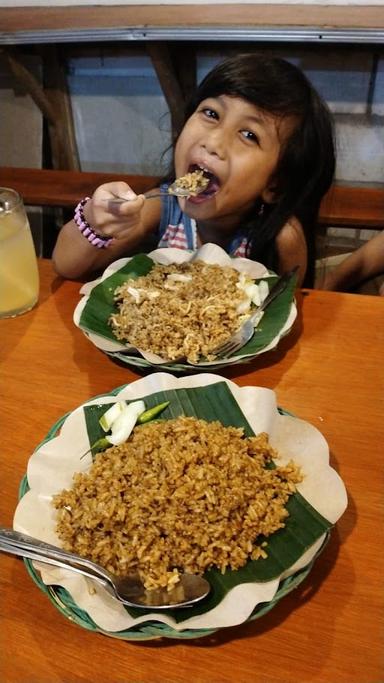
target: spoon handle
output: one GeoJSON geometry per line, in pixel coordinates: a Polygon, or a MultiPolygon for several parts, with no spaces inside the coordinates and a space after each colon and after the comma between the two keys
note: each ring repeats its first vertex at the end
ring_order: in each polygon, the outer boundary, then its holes
{"type": "Polygon", "coordinates": [[[101,577],[82,567],[76,567],[76,565],[61,561],[56,558],[52,558],[30,550],[20,548],[14,545],[7,545],[4,541],[0,541],[0,553],[6,553],[37,561],[54,566],[66,569],[80,574],[97,581],[106,589],[110,592],[114,594],[108,582],[101,577]]]}
{"type": "MultiPolygon", "coordinates": [[[[188,190],[179,188],[173,188],[170,186],[167,191],[153,190],[143,193],[146,199],[150,199],[154,198],[163,197],[177,196],[182,197],[188,197],[192,194],[188,190]]],[[[125,203],[131,200],[116,196],[107,201],[116,204],[120,204],[125,203]]]]}
{"type": "MultiPolygon", "coordinates": [[[[169,192],[156,191],[154,192],[143,193],[147,200],[148,199],[160,197],[169,196],[169,192]]],[[[121,204],[129,202],[131,200],[116,196],[111,199],[107,201],[114,204],[121,204]]]]}
{"type": "Polygon", "coordinates": [[[103,585],[107,584],[111,586],[108,572],[91,561],[63,550],[37,539],[13,530],[0,527],[0,551],[5,552],[35,560],[41,561],[56,566],[72,570],[103,582],[103,585]]]}

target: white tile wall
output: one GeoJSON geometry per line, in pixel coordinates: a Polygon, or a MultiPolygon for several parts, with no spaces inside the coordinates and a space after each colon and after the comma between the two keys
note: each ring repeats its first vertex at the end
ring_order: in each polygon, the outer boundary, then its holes
{"type": "Polygon", "coordinates": [[[376,76],[375,81],[375,86],[373,95],[372,112],[375,115],[382,117],[384,117],[384,56],[381,56],[378,60],[376,76]]]}
{"type": "MultiPolygon", "coordinates": [[[[39,110],[29,95],[20,88],[16,88],[8,70],[0,64],[0,162],[2,166],[10,166],[34,168],[42,167],[42,118],[39,110]]],[[[42,256],[43,246],[43,235],[41,209],[37,207],[27,207],[29,220],[37,254],[42,256]]],[[[39,58],[31,56],[26,59],[25,64],[38,79],[41,73],[39,58]]]]}
{"type": "MultiPolygon", "coordinates": [[[[148,57],[120,57],[71,61],[70,81],[79,147],[84,170],[129,171],[133,173],[162,173],[166,166],[161,157],[170,144],[170,123],[167,109],[148,57]]],[[[268,50],[288,59],[300,67],[327,101],[334,114],[338,157],[336,178],[340,180],[362,182],[384,182],[384,59],[380,59],[374,91],[370,94],[371,77],[374,60],[371,50],[358,48],[317,50],[303,47],[288,47],[272,47],[268,50]]],[[[201,52],[198,61],[198,80],[202,78],[208,70],[232,49],[221,45],[219,50],[201,52]]]]}
{"type": "Polygon", "coordinates": [[[345,115],[335,116],[337,149],[337,158],[336,179],[348,182],[384,182],[384,117],[353,115],[345,115]]]}
{"type": "MultiPolygon", "coordinates": [[[[20,88],[14,88],[14,81],[4,63],[0,61],[0,152],[1,166],[23,166],[37,168],[41,166],[42,156],[42,119],[40,111],[28,94],[20,88]]],[[[40,76],[40,59],[31,56],[25,60],[25,64],[38,79],[40,76]]]]}
{"type": "Polygon", "coordinates": [[[148,58],[120,58],[71,60],[70,64],[69,85],[71,92],[76,133],[83,170],[122,172],[141,174],[160,174],[165,171],[166,163],[163,156],[170,143],[170,116],[157,79],[148,58]]]}

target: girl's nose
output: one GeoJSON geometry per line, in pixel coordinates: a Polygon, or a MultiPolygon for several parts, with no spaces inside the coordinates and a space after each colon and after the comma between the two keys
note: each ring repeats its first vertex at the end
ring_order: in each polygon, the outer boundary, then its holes
{"type": "Polygon", "coordinates": [[[202,145],[210,155],[223,159],[225,156],[228,145],[226,139],[225,131],[218,127],[206,133],[202,141],[202,145]]]}

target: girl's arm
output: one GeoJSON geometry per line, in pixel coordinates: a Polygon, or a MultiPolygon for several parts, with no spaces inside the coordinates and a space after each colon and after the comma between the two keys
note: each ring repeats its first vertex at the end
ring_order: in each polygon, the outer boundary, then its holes
{"type": "Polygon", "coordinates": [[[347,291],[358,285],[368,279],[373,278],[384,273],[384,231],[374,237],[347,257],[337,266],[325,275],[321,288],[326,290],[347,291]]]}
{"type": "Polygon", "coordinates": [[[298,265],[299,266],[297,283],[297,287],[301,287],[304,279],[307,267],[307,248],[304,233],[301,224],[296,218],[292,217],[285,225],[276,237],[276,244],[278,259],[278,270],[280,275],[298,265]]]}
{"type": "Polygon", "coordinates": [[[113,237],[113,242],[109,247],[100,249],[92,245],[82,234],[73,219],[64,225],[59,234],[52,256],[55,269],[58,274],[71,279],[80,278],[93,272],[104,269],[107,265],[123,255],[128,255],[130,251],[140,244],[149,234],[155,231],[160,221],[161,209],[161,203],[159,199],[145,200],[144,195],[136,195],[130,187],[124,182],[107,183],[99,187],[84,207],[84,217],[96,233],[106,237],[113,237]],[[110,201],[117,197],[127,198],[127,202],[119,204],[110,201]]]}

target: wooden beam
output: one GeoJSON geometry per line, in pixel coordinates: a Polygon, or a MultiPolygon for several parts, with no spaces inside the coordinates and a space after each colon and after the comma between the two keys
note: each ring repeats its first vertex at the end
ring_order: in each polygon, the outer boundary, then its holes
{"type": "Polygon", "coordinates": [[[197,47],[195,43],[185,42],[180,50],[180,43],[171,43],[171,49],[172,59],[184,100],[187,103],[196,89],[197,83],[197,47]]]}
{"type": "Polygon", "coordinates": [[[323,225],[339,227],[348,227],[373,228],[384,229],[384,185],[376,186],[371,186],[368,184],[355,185],[339,184],[334,184],[330,189],[323,199],[320,209],[319,222],[323,225]]]}
{"type": "Polygon", "coordinates": [[[79,172],[67,170],[57,170],[4,167],[0,167],[0,185],[14,188],[23,198],[25,205],[56,206],[74,208],[78,201],[85,196],[91,195],[100,184],[118,180],[126,180],[138,194],[156,186],[159,177],[153,176],[127,175],[121,174],[90,172],[79,172]]]}
{"type": "Polygon", "coordinates": [[[182,30],[193,26],[207,28],[212,27],[212,41],[215,28],[244,26],[250,29],[260,27],[308,27],[349,29],[356,28],[376,29],[384,26],[384,7],[368,3],[357,5],[335,5],[330,2],[322,5],[314,4],[277,4],[259,3],[204,4],[182,3],[172,6],[163,4],[149,5],[97,5],[62,7],[10,7],[0,8],[0,30],[10,34],[29,30],[33,31],[98,29],[138,27],[144,31],[149,27],[173,27],[182,30]]]}
{"type": "Polygon", "coordinates": [[[180,84],[178,79],[176,73],[168,47],[166,43],[152,42],[146,43],[146,49],[150,57],[164,96],[170,112],[172,128],[172,137],[175,138],[181,130],[184,122],[185,106],[185,102],[180,84]]]}
{"type": "Polygon", "coordinates": [[[46,119],[53,124],[55,120],[55,112],[48,97],[47,97],[41,84],[36,78],[25,66],[22,61],[22,58],[17,48],[9,47],[2,50],[9,68],[13,76],[17,82],[31,97],[46,119]]]}
{"type": "Polygon", "coordinates": [[[67,80],[67,69],[65,48],[52,45],[44,47],[41,51],[43,62],[44,91],[55,113],[54,120],[49,120],[48,125],[51,144],[52,162],[54,168],[80,171],[80,164],[74,125],[71,100],[67,80]]]}
{"type": "Polygon", "coordinates": [[[9,68],[15,80],[31,97],[47,122],[50,138],[53,167],[57,169],[63,169],[80,170],[80,166],[73,121],[70,95],[68,91],[66,76],[66,65],[62,53],[53,46],[47,46],[41,51],[43,67],[43,84],[34,76],[24,64],[22,55],[16,47],[7,47],[2,50],[9,68]]]}

